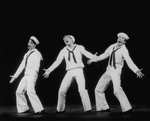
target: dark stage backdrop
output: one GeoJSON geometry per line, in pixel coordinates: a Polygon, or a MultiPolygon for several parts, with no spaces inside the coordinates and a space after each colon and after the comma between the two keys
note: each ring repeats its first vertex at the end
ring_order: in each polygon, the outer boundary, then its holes
{"type": "MultiPolygon", "coordinates": [[[[84,46],[89,51],[94,54],[96,51],[100,55],[111,44],[116,42],[118,32],[124,32],[128,34],[130,38],[126,45],[134,62],[139,68],[143,68],[144,78],[140,79],[128,68],[125,63],[122,74],[122,86],[132,104],[137,104],[141,105],[146,104],[150,104],[150,100],[149,95],[150,95],[149,78],[149,45],[150,36],[149,15],[150,13],[149,8],[150,2],[147,0],[136,1],[118,0],[119,1],[111,0],[99,0],[101,1],[83,2],[74,1],[38,2],[25,2],[20,1],[12,2],[0,2],[0,78],[0,105],[15,105],[15,91],[22,76],[21,74],[13,84],[9,84],[10,79],[10,75],[14,74],[27,50],[27,44],[30,36],[33,35],[37,37],[41,43],[38,48],[42,54],[44,59],[41,64],[41,68],[37,82],[36,89],[39,97],[44,105],[56,105],[57,101],[57,93],[61,82],[65,74],[65,65],[64,61],[55,71],[53,71],[48,79],[43,79],[42,74],[44,73],[43,68],[48,68],[55,60],[59,52],[65,45],[62,39],[64,35],[69,34],[73,35],[76,39],[76,43],[84,46]]],[[[95,104],[94,89],[100,77],[105,71],[107,65],[108,59],[100,62],[89,65],[86,64],[87,58],[83,57],[85,65],[84,71],[86,80],[86,84],[92,103],[95,104]]],[[[81,104],[81,102],[77,88],[77,84],[73,82],[67,94],[67,104],[81,104]]],[[[113,94],[112,84],[110,84],[106,92],[106,96],[108,100],[109,104],[118,104],[118,102],[113,94]]]]}

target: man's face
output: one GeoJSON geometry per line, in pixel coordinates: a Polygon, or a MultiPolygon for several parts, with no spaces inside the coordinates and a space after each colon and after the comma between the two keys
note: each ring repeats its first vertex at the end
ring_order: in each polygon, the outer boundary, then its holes
{"type": "Polygon", "coordinates": [[[124,37],[120,36],[119,36],[117,40],[117,45],[120,46],[124,45],[126,43],[126,39],[124,37]]]}
{"type": "Polygon", "coordinates": [[[68,46],[70,46],[72,43],[73,45],[73,43],[72,39],[68,36],[67,35],[64,39],[65,44],[68,46]]]}
{"type": "Polygon", "coordinates": [[[35,48],[36,45],[30,40],[29,39],[28,45],[28,49],[31,50],[34,48],[35,48]]]}

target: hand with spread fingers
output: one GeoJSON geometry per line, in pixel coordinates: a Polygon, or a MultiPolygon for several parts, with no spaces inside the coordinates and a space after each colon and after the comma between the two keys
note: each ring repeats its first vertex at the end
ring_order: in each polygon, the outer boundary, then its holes
{"type": "Polygon", "coordinates": [[[15,82],[13,81],[17,78],[16,77],[15,78],[12,74],[10,77],[11,77],[10,83],[15,82]]]}
{"type": "Polygon", "coordinates": [[[140,71],[144,69],[140,69],[136,72],[137,76],[137,77],[142,78],[144,77],[142,76],[146,76],[140,71]]]}
{"type": "Polygon", "coordinates": [[[43,74],[44,78],[48,78],[50,73],[50,70],[46,69],[42,69],[46,72],[43,74]]]}
{"type": "Polygon", "coordinates": [[[87,61],[87,64],[91,64],[93,62],[97,62],[97,51],[92,58],[87,61]]]}

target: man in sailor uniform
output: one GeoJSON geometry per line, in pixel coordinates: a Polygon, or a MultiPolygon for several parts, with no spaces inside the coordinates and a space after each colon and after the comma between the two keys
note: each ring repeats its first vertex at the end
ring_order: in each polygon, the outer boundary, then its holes
{"type": "Polygon", "coordinates": [[[25,54],[23,59],[19,67],[16,72],[12,77],[10,81],[11,84],[21,73],[24,69],[24,77],[22,78],[16,91],[16,97],[17,109],[18,113],[25,113],[30,112],[25,95],[25,93],[26,91],[29,98],[29,100],[33,108],[35,114],[42,114],[44,113],[44,109],[36,93],[35,88],[36,81],[38,77],[38,74],[40,66],[40,61],[43,60],[41,53],[36,49],[36,47],[39,43],[38,39],[36,37],[32,36],[31,36],[28,43],[28,47],[29,51],[25,54]]]}
{"type": "Polygon", "coordinates": [[[98,58],[94,58],[88,61],[89,65],[92,62],[100,61],[105,59],[109,57],[109,60],[108,65],[106,71],[101,77],[97,84],[96,88],[95,89],[96,110],[99,111],[103,112],[110,111],[109,106],[107,102],[105,97],[105,93],[104,93],[107,88],[107,87],[109,84],[110,80],[112,80],[114,92],[114,94],[120,103],[122,111],[123,112],[125,113],[132,112],[132,108],[128,99],[121,86],[121,79],[120,79],[122,68],[124,64],[124,62],[125,60],[128,66],[137,76],[137,77],[142,78],[144,75],[141,71],[133,62],[129,55],[129,53],[125,45],[126,41],[129,39],[128,35],[122,32],[121,32],[116,35],[118,36],[117,43],[110,45],[103,54],[102,54],[96,57],[98,58]]]}
{"type": "Polygon", "coordinates": [[[87,51],[85,49],[82,45],[79,45],[75,44],[75,38],[71,35],[65,35],[63,39],[66,45],[60,52],[55,62],[47,69],[45,69],[45,73],[43,74],[44,78],[48,78],[50,73],[56,68],[60,65],[63,60],[64,59],[65,59],[66,65],[66,74],[63,79],[60,86],[58,94],[57,111],[58,112],[64,112],[65,110],[66,95],[67,91],[71,84],[74,79],[76,80],[78,86],[78,90],[80,94],[81,99],[83,106],[85,112],[91,112],[91,104],[90,99],[88,93],[88,92],[85,88],[85,79],[83,71],[84,65],[82,61],[82,55],[83,55],[90,59],[93,57],[94,57],[94,55],[87,51]]]}

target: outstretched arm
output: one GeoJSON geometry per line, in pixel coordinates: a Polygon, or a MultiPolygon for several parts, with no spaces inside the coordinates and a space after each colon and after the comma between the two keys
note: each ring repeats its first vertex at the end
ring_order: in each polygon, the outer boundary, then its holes
{"type": "Polygon", "coordinates": [[[93,62],[95,62],[103,60],[107,58],[108,56],[109,58],[109,54],[108,53],[104,53],[98,56],[95,55],[92,59],[88,60],[88,62],[86,63],[91,64],[93,62]]]}
{"type": "Polygon", "coordinates": [[[62,60],[57,59],[48,69],[42,69],[46,72],[43,74],[44,78],[48,78],[50,73],[54,70],[60,65],[61,61],[62,60]]]}
{"type": "Polygon", "coordinates": [[[109,53],[104,53],[98,56],[96,61],[100,61],[106,59],[108,56],[109,58],[109,53]]]}
{"type": "Polygon", "coordinates": [[[10,76],[11,78],[10,83],[12,83],[21,73],[25,67],[25,56],[24,56],[23,60],[20,65],[15,74],[10,76]]]}
{"type": "Polygon", "coordinates": [[[129,68],[137,75],[137,77],[141,78],[145,75],[140,71],[143,69],[140,69],[136,66],[132,60],[129,55],[129,53],[127,49],[126,48],[123,54],[123,56],[125,59],[129,68]]]}
{"type": "Polygon", "coordinates": [[[63,51],[61,51],[58,56],[55,62],[47,69],[42,69],[46,72],[43,74],[44,78],[48,78],[50,73],[58,67],[62,61],[64,57],[63,55],[63,51]]]}
{"type": "Polygon", "coordinates": [[[83,46],[80,46],[81,53],[88,58],[91,59],[95,56],[94,55],[86,50],[85,49],[83,46]]]}
{"type": "Polygon", "coordinates": [[[100,61],[105,59],[109,57],[111,48],[112,48],[112,45],[108,47],[105,51],[105,52],[98,56],[96,56],[93,58],[89,60],[88,59],[88,64],[91,64],[89,63],[100,61]]]}

